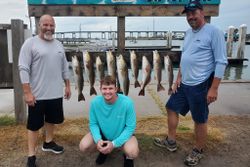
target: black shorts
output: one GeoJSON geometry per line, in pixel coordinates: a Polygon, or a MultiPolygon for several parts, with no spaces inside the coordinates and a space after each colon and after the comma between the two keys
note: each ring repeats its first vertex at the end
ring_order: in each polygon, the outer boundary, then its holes
{"type": "Polygon", "coordinates": [[[32,131],[36,131],[43,127],[44,123],[45,122],[53,124],[59,124],[63,122],[64,121],[63,106],[63,99],[61,98],[57,98],[59,99],[43,100],[37,100],[35,104],[35,106],[29,106],[28,108],[28,112],[27,129],[32,131]]]}

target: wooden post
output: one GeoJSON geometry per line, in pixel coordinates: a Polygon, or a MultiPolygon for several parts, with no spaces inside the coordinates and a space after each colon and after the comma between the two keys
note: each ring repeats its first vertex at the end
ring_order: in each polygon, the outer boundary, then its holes
{"type": "Polygon", "coordinates": [[[14,93],[15,113],[16,123],[20,124],[21,123],[25,123],[26,121],[26,106],[23,97],[23,92],[22,85],[20,81],[20,79],[18,67],[18,63],[19,53],[22,45],[24,41],[24,28],[23,21],[21,20],[11,20],[12,40],[13,60],[13,81],[14,93]]]}
{"type": "Polygon", "coordinates": [[[237,54],[237,58],[241,58],[242,59],[244,58],[245,46],[246,34],[247,30],[247,26],[248,25],[242,24],[239,29],[239,38],[238,43],[239,41],[238,45],[237,54]]]}
{"type": "Polygon", "coordinates": [[[242,77],[243,71],[242,73],[243,69],[244,68],[235,68],[235,76],[234,80],[241,80],[242,78],[242,77]]]}
{"type": "Polygon", "coordinates": [[[166,48],[171,49],[172,47],[172,33],[170,30],[169,33],[168,31],[166,35],[167,37],[167,43],[166,48]]]}
{"type": "Polygon", "coordinates": [[[232,57],[233,46],[234,38],[234,33],[235,27],[234,26],[230,26],[228,27],[227,38],[227,57],[232,57]]]}
{"type": "Polygon", "coordinates": [[[38,34],[39,32],[39,20],[40,18],[39,17],[35,17],[35,34],[38,34]]]}
{"type": "Polygon", "coordinates": [[[112,36],[111,34],[112,38],[112,50],[115,51],[115,32],[112,32],[112,36]]]}
{"type": "Polygon", "coordinates": [[[117,27],[118,32],[117,45],[117,53],[119,54],[123,54],[125,50],[125,18],[124,16],[120,16],[116,19],[118,19],[117,21],[118,25],[117,23],[118,29],[117,27]]]}
{"type": "Polygon", "coordinates": [[[0,25],[0,60],[0,75],[1,73],[0,82],[0,88],[4,88],[13,87],[12,67],[12,62],[9,62],[9,57],[7,56],[11,54],[12,53],[8,53],[8,30],[10,28],[10,24],[8,29],[3,29],[6,27],[0,25]]]}

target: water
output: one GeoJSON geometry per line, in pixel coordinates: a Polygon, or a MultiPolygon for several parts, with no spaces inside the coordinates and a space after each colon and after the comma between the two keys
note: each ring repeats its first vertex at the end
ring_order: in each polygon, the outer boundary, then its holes
{"type": "MultiPolygon", "coordinates": [[[[243,65],[228,65],[225,71],[224,78],[224,80],[241,80],[250,81],[250,61],[244,61],[243,65]]],[[[243,56],[249,60],[250,60],[250,45],[246,45],[245,48],[245,56],[243,56]]],[[[236,57],[236,52],[237,54],[236,47],[234,47],[233,54],[234,52],[234,56],[232,57],[236,57]]]]}
{"type": "MultiPolygon", "coordinates": [[[[246,81],[250,81],[250,61],[245,61],[244,61],[243,65],[228,65],[225,71],[224,80],[233,81],[241,80],[246,81]]],[[[127,45],[125,46],[151,46],[149,47],[156,46],[164,46],[166,45],[166,41],[164,40],[142,40],[138,41],[138,39],[136,42],[127,40],[125,44],[127,45]]],[[[249,59],[250,60],[250,45],[246,45],[245,48],[245,58],[249,59]]],[[[162,75],[162,81],[164,82],[168,80],[166,71],[163,68],[162,75]]],[[[177,40],[173,40],[173,46],[182,46],[182,41],[177,40]]],[[[233,53],[233,57],[236,57],[237,49],[237,43],[235,43],[234,46],[233,53]]],[[[129,78],[131,79],[131,83],[134,83],[131,70],[129,70],[129,78]]],[[[177,76],[178,68],[179,67],[174,67],[174,74],[175,78],[177,76]]],[[[106,41],[105,46],[111,46],[112,41],[106,41]]],[[[154,80],[154,74],[153,69],[151,74],[152,82],[156,82],[154,80]]],[[[141,70],[139,73],[139,81],[140,81],[142,77],[141,74],[142,76],[141,70]]],[[[71,80],[73,83],[73,73],[72,71],[71,80]]],[[[84,75],[85,81],[86,81],[87,76],[84,75]]],[[[97,80],[99,80],[98,77],[97,80]]]]}
{"type": "MultiPolygon", "coordinates": [[[[250,61],[249,61],[244,61],[243,65],[228,65],[225,71],[224,80],[233,80],[231,81],[239,80],[250,81],[250,61]]],[[[126,41],[126,46],[140,46],[138,45],[145,46],[166,46],[166,41],[162,40],[146,40],[142,41],[138,41],[135,43],[130,41],[126,41]]],[[[250,60],[250,45],[246,45],[245,48],[245,58],[249,59],[250,60]]],[[[183,41],[179,40],[173,40],[172,45],[175,46],[182,46],[183,41]]],[[[233,52],[233,57],[236,57],[237,51],[237,43],[234,43],[233,52]]],[[[174,69],[174,73],[176,77],[178,70],[178,69],[176,66],[174,69]]],[[[164,81],[165,77],[163,74],[163,79],[164,81]]],[[[164,75],[164,70],[163,73],[164,75]]]]}

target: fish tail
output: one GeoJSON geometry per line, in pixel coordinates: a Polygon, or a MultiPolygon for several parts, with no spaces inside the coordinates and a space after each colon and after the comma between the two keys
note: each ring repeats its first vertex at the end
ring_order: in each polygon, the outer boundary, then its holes
{"type": "Polygon", "coordinates": [[[97,93],[94,87],[91,87],[90,92],[90,96],[94,94],[97,95],[97,93]]]}
{"type": "Polygon", "coordinates": [[[157,92],[162,91],[166,90],[165,89],[160,82],[158,85],[157,83],[157,92]]]}
{"type": "Polygon", "coordinates": [[[141,96],[145,96],[145,89],[141,89],[138,95],[141,96]]]}
{"type": "Polygon", "coordinates": [[[135,80],[134,86],[135,88],[140,87],[140,84],[138,80],[135,80]]]}
{"type": "Polygon", "coordinates": [[[81,92],[78,96],[78,102],[83,100],[84,102],[85,100],[85,98],[83,94],[81,92]]]}
{"type": "Polygon", "coordinates": [[[172,90],[171,86],[168,90],[168,95],[171,95],[172,94],[172,90]]]}

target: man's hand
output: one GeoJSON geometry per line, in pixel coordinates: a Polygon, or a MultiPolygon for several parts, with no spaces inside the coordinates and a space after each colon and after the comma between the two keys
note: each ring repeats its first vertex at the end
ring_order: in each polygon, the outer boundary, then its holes
{"type": "Polygon", "coordinates": [[[25,102],[30,106],[35,106],[36,100],[33,94],[32,93],[30,86],[30,85],[29,83],[25,83],[23,84],[22,85],[23,89],[24,97],[25,102]]]}
{"type": "Polygon", "coordinates": [[[35,106],[36,100],[32,93],[30,92],[28,93],[24,93],[24,99],[26,103],[30,106],[35,106]]]}
{"type": "Polygon", "coordinates": [[[104,154],[107,154],[111,153],[114,148],[114,147],[111,141],[107,141],[99,140],[97,144],[97,150],[104,154]]]}
{"type": "Polygon", "coordinates": [[[182,81],[178,80],[172,85],[172,93],[175,94],[176,93],[178,88],[180,87],[181,82],[182,81]]]}
{"type": "Polygon", "coordinates": [[[65,89],[65,93],[64,98],[68,100],[69,100],[71,96],[71,92],[70,87],[66,86],[65,89]]]}
{"type": "Polygon", "coordinates": [[[209,104],[216,101],[218,96],[218,90],[221,80],[220,78],[214,77],[212,84],[209,90],[208,89],[207,99],[207,103],[209,104]]]}
{"type": "Polygon", "coordinates": [[[207,97],[207,103],[209,104],[216,101],[217,99],[218,93],[218,89],[216,88],[211,87],[208,92],[207,97]]]}
{"type": "Polygon", "coordinates": [[[181,69],[180,71],[181,67],[179,67],[179,68],[176,81],[172,86],[172,92],[173,94],[177,93],[177,89],[180,87],[181,83],[181,69]]]}

